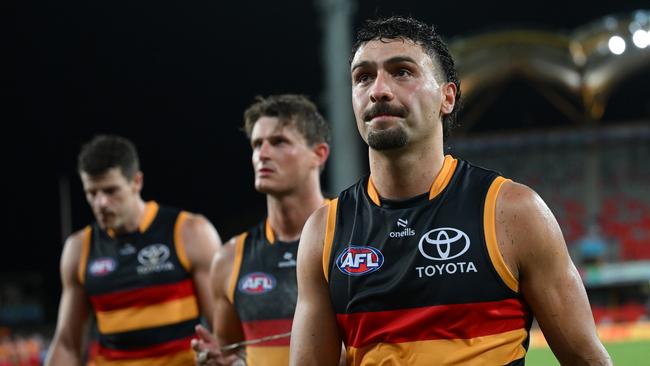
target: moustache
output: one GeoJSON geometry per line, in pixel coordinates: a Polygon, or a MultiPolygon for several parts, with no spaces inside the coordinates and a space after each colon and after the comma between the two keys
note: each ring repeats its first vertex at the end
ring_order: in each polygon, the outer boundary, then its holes
{"type": "Polygon", "coordinates": [[[382,115],[386,115],[399,117],[403,118],[407,116],[408,112],[407,108],[403,107],[393,106],[387,103],[378,103],[371,107],[371,108],[364,112],[363,116],[363,120],[367,122],[378,116],[382,115]]]}

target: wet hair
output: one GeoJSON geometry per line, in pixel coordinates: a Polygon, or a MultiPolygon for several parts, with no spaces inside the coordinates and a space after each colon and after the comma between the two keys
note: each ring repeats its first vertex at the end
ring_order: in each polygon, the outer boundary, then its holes
{"type": "Polygon", "coordinates": [[[79,173],[83,172],[92,176],[102,175],[112,168],[119,168],[124,176],[130,181],[140,169],[137,151],[134,144],[129,139],[114,135],[99,135],[83,145],[78,157],[78,169],[79,173]]]}
{"type": "Polygon", "coordinates": [[[255,123],[262,117],[277,117],[282,126],[290,125],[296,128],[310,146],[319,143],[328,143],[330,140],[330,130],[328,125],[324,118],[318,111],[316,105],[303,95],[287,94],[273,95],[266,97],[257,96],[255,101],[252,105],[248,107],[244,113],[244,131],[250,140],[255,123]]]}
{"type": "Polygon", "coordinates": [[[454,108],[451,113],[444,115],[442,119],[444,136],[448,137],[456,122],[457,112],[460,107],[461,91],[460,84],[453,58],[441,36],[437,33],[434,27],[423,22],[410,17],[393,16],[388,18],[368,19],[357,33],[350,58],[350,64],[356,53],[361,46],[369,41],[378,40],[382,41],[399,39],[411,41],[421,46],[436,66],[439,66],[441,70],[434,70],[438,77],[444,78],[444,81],[454,83],[457,89],[454,108]]]}

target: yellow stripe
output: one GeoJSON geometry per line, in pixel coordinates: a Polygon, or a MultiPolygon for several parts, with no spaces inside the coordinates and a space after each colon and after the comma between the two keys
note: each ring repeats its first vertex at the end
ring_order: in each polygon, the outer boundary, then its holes
{"type": "Polygon", "coordinates": [[[183,351],[170,355],[160,357],[142,358],[130,360],[108,360],[101,356],[98,356],[96,362],[96,366],[182,366],[189,366],[195,364],[194,357],[194,352],[190,350],[183,351]]]}
{"type": "Polygon", "coordinates": [[[185,243],[183,242],[181,228],[184,223],[188,217],[188,213],[184,211],[181,211],[178,216],[174,228],[174,243],[177,255],[180,262],[184,269],[188,272],[190,272],[192,268],[191,263],[188,258],[185,249],[185,243]]]}
{"type": "Polygon", "coordinates": [[[327,220],[325,237],[323,247],[323,251],[322,262],[324,275],[326,281],[328,281],[329,271],[329,264],[333,242],[334,233],[336,221],[336,217],[338,202],[338,197],[330,202],[328,209],[328,213],[327,220]]]}
{"type": "Polygon", "coordinates": [[[289,365],[289,346],[261,346],[257,347],[251,346],[246,347],[246,365],[251,366],[281,365],[289,365]]]}
{"type": "Polygon", "coordinates": [[[433,183],[429,195],[429,200],[434,198],[447,186],[453,175],[455,171],[458,161],[451,156],[447,154],[444,159],[442,168],[441,169],[433,183]]]}
{"type": "Polygon", "coordinates": [[[83,233],[83,239],[78,268],[78,275],[80,283],[84,285],[85,279],[85,275],[89,253],[90,248],[91,236],[92,230],[90,226],[85,226],[83,233]]]}
{"type": "Polygon", "coordinates": [[[275,240],[274,234],[272,229],[271,227],[270,220],[267,218],[265,221],[265,233],[266,237],[270,244],[274,244],[275,240]]]}
{"type": "MultiPolygon", "coordinates": [[[[429,200],[435,198],[449,183],[457,167],[458,161],[450,155],[446,155],[443,160],[443,164],[440,171],[433,182],[429,192],[429,200]]],[[[367,186],[367,191],[372,202],[379,206],[381,205],[379,195],[375,187],[371,177],[370,176],[367,186]]]]}
{"type": "Polygon", "coordinates": [[[244,246],[245,240],[248,234],[247,232],[239,235],[237,239],[235,250],[235,257],[233,262],[233,266],[231,274],[229,286],[227,295],[230,302],[234,304],[234,298],[236,287],[241,265],[243,258],[244,246]]]}
{"type": "Polygon", "coordinates": [[[501,177],[497,177],[492,183],[489,189],[485,200],[484,213],[484,224],[485,238],[489,255],[492,263],[497,272],[507,286],[513,291],[518,292],[519,283],[506,264],[500,252],[496,234],[496,224],[495,220],[496,210],[496,202],[499,190],[504,183],[511,180],[501,177]]]}
{"type": "Polygon", "coordinates": [[[372,177],[369,177],[367,186],[367,190],[368,194],[372,201],[374,203],[378,206],[380,206],[381,205],[378,193],[372,181],[372,177]]]}
{"type": "Polygon", "coordinates": [[[145,209],[142,221],[140,222],[139,229],[141,233],[145,232],[149,227],[153,221],[157,214],[159,210],[159,205],[154,201],[148,201],[145,206],[145,209]]]}
{"type": "Polygon", "coordinates": [[[163,303],[140,307],[131,307],[123,309],[96,312],[98,325],[100,332],[104,334],[109,334],[168,325],[196,318],[199,314],[198,306],[194,296],[190,296],[185,298],[171,300],[163,303]]]}
{"type": "Polygon", "coordinates": [[[347,365],[359,366],[380,365],[436,365],[443,366],[457,365],[472,366],[495,365],[504,365],[525,356],[526,352],[522,344],[528,334],[524,328],[498,334],[469,339],[431,340],[397,343],[380,343],[361,348],[347,347],[347,365]]]}

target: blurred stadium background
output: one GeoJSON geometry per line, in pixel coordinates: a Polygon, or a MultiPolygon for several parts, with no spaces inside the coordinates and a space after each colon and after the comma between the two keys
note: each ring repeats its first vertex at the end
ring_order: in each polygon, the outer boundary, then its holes
{"type": "MultiPolygon", "coordinates": [[[[74,167],[80,144],[98,133],[118,133],[133,139],[139,148],[146,179],[144,197],[202,213],[214,222],[224,240],[253,224],[264,214],[264,198],[253,191],[248,144],[239,129],[243,109],[258,95],[296,91],[312,96],[334,127],[333,155],[324,174],[324,189],[331,196],[367,171],[365,149],[360,144],[351,115],[347,61],[352,30],[366,17],[377,15],[412,15],[437,25],[451,46],[462,80],[464,104],[458,130],[448,142],[447,152],[494,169],[535,189],[553,210],[562,228],[573,259],[585,283],[600,334],[617,365],[638,365],[650,359],[650,92],[650,8],[646,1],[578,4],[556,0],[536,3],[429,4],[414,2],[323,0],[228,4],[192,4],[165,2],[16,2],[13,38],[7,41],[9,55],[2,62],[3,120],[16,131],[5,135],[5,248],[0,260],[0,366],[40,365],[53,330],[60,291],[58,263],[63,238],[91,221],[74,167]]],[[[533,328],[529,365],[556,364],[538,328],[533,328]]]]}

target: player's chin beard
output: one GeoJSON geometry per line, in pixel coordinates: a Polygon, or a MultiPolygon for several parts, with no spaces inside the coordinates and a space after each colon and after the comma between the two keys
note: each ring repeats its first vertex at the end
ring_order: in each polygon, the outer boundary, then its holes
{"type": "Polygon", "coordinates": [[[372,149],[380,151],[403,148],[408,142],[408,137],[405,131],[399,127],[394,127],[382,130],[372,130],[368,132],[367,143],[372,149]]]}

